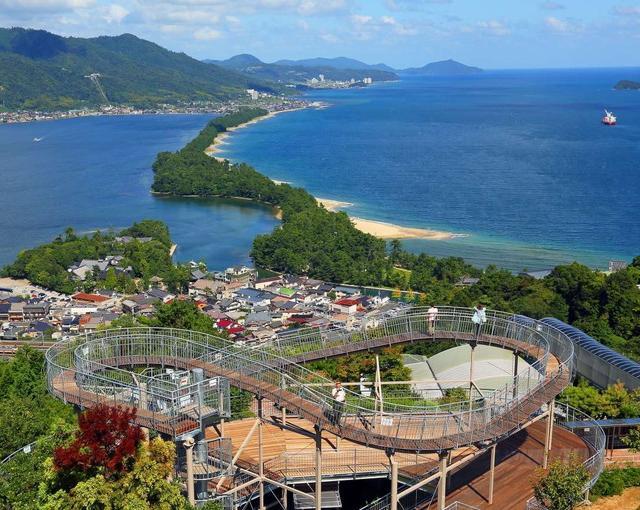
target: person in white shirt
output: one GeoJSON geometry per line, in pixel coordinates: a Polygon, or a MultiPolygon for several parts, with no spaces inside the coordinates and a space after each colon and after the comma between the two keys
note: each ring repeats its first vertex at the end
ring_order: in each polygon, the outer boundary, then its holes
{"type": "Polygon", "coordinates": [[[334,425],[339,425],[339,424],[344,407],[344,403],[346,399],[346,392],[342,386],[340,381],[336,381],[335,386],[332,390],[332,396],[334,400],[333,405],[333,418],[332,420],[334,425]]]}
{"type": "Polygon", "coordinates": [[[478,304],[474,309],[474,313],[472,317],[472,321],[475,325],[475,332],[476,340],[479,336],[483,324],[487,322],[486,314],[486,310],[483,304],[478,304]]]}
{"type": "Polygon", "coordinates": [[[427,311],[428,326],[428,330],[429,334],[433,334],[435,331],[435,324],[437,317],[438,313],[438,309],[435,305],[431,304],[429,309],[427,311]]]}

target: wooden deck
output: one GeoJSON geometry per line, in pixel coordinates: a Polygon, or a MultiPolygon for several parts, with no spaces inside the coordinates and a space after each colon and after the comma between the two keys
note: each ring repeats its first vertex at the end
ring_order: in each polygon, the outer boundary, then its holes
{"type": "MultiPolygon", "coordinates": [[[[527,500],[533,496],[531,482],[535,477],[535,471],[542,466],[546,420],[540,420],[497,445],[493,505],[488,505],[489,483],[489,455],[485,454],[453,474],[450,479],[447,500],[447,504],[457,501],[482,509],[511,510],[524,510],[527,500]]],[[[573,453],[580,459],[586,459],[590,451],[582,440],[568,431],[555,426],[550,459],[566,458],[573,453]]],[[[435,510],[437,506],[435,501],[430,505],[423,506],[422,510],[435,510]]]]}
{"type": "MultiPolygon", "coordinates": [[[[301,418],[287,418],[288,430],[269,423],[263,423],[263,455],[266,470],[279,474],[279,478],[304,478],[313,479],[315,475],[315,442],[313,424],[301,418]]],[[[324,432],[322,436],[322,451],[323,473],[328,476],[342,478],[361,476],[375,476],[386,477],[389,472],[389,460],[384,451],[372,448],[340,438],[332,433],[324,432]]],[[[412,479],[419,478],[437,467],[437,454],[421,454],[397,453],[395,458],[399,465],[399,477],[412,479]]],[[[254,424],[255,417],[224,424],[224,435],[232,440],[232,448],[234,456],[254,424]]],[[[257,430],[242,452],[239,460],[243,465],[258,466],[258,435],[257,430]]],[[[474,446],[455,450],[452,456],[456,460],[472,454],[478,450],[474,446]]],[[[211,426],[207,431],[207,438],[219,438],[219,432],[211,426]]]]}

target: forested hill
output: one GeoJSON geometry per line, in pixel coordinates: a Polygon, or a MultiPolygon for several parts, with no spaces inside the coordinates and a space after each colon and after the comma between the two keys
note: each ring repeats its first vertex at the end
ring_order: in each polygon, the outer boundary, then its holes
{"type": "Polygon", "coordinates": [[[63,37],[41,30],[31,30],[20,28],[0,29],[0,106],[10,109],[27,109],[60,110],[104,104],[104,100],[97,87],[87,76],[96,73],[100,74],[99,80],[110,103],[140,106],[152,106],[162,103],[175,103],[183,101],[211,101],[222,100],[242,93],[248,88],[271,91],[271,87],[260,79],[243,75],[235,71],[195,60],[183,53],[176,53],[130,34],[111,37],[84,38],[63,37]]]}
{"type": "Polygon", "coordinates": [[[358,67],[354,68],[342,67],[335,67],[331,65],[332,59],[318,59],[318,65],[314,66],[304,65],[296,65],[294,61],[281,61],[286,63],[265,63],[252,55],[240,54],[223,61],[207,60],[203,62],[211,63],[261,79],[275,82],[296,84],[303,83],[322,74],[329,80],[342,81],[347,81],[351,79],[360,80],[369,77],[375,82],[395,80],[399,77],[393,72],[372,67],[358,67]]]}

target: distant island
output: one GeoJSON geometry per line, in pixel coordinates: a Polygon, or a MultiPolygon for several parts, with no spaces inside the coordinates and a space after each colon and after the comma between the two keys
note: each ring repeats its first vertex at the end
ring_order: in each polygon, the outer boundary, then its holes
{"type": "Polygon", "coordinates": [[[482,72],[481,68],[466,65],[451,59],[447,60],[430,63],[422,67],[405,69],[401,71],[402,74],[411,75],[436,76],[452,76],[478,74],[482,72]]]}
{"type": "Polygon", "coordinates": [[[640,90],[640,82],[636,81],[626,80],[621,80],[616,84],[614,88],[617,90],[640,90]]]}

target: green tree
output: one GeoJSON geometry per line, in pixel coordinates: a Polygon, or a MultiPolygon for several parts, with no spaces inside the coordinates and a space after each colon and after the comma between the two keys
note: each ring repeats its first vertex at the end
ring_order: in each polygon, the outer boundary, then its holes
{"type": "Polygon", "coordinates": [[[537,480],[533,483],[534,495],[548,510],[573,510],[583,499],[583,495],[590,477],[589,472],[576,457],[572,456],[569,460],[565,461],[558,460],[551,463],[547,471],[539,469],[537,480]]]}

